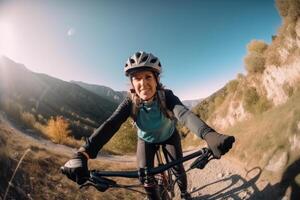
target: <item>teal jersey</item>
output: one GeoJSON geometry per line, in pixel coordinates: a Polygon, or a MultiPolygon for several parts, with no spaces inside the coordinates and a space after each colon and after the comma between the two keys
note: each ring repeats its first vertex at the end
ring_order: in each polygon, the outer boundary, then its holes
{"type": "Polygon", "coordinates": [[[148,103],[144,103],[140,108],[137,114],[136,124],[138,129],[138,137],[149,143],[159,143],[164,141],[171,137],[176,127],[175,126],[175,121],[168,118],[162,113],[158,104],[157,100],[152,101],[154,102],[148,103]]]}

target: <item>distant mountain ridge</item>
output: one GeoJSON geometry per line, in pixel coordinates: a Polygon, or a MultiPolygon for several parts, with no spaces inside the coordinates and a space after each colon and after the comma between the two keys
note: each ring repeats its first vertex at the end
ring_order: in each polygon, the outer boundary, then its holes
{"type": "Polygon", "coordinates": [[[78,134],[90,134],[93,129],[96,128],[109,117],[116,108],[118,104],[83,88],[74,83],[67,82],[44,74],[35,73],[27,69],[24,65],[16,63],[8,58],[6,57],[1,57],[0,68],[0,108],[5,110],[10,109],[10,110],[14,109],[14,112],[26,113],[30,113],[38,120],[42,123],[44,123],[52,117],[61,115],[70,120],[72,129],[79,129],[76,131],[72,131],[78,134]]]}
{"type": "Polygon", "coordinates": [[[203,99],[201,97],[201,99],[187,100],[182,101],[182,103],[190,109],[191,109],[200,103],[203,99]]]}
{"type": "Polygon", "coordinates": [[[112,101],[115,103],[121,103],[127,95],[128,95],[126,91],[116,91],[106,86],[103,86],[94,84],[90,84],[79,81],[71,81],[71,83],[74,83],[100,96],[107,99],[107,100],[112,101]]]}

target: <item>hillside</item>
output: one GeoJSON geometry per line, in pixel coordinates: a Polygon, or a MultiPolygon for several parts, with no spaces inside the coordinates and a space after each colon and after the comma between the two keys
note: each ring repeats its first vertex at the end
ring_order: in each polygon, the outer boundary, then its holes
{"type": "Polygon", "coordinates": [[[3,110],[15,120],[26,118],[28,122],[29,120],[43,124],[47,124],[47,123],[51,117],[62,116],[69,121],[72,132],[75,136],[79,138],[82,136],[91,134],[94,128],[98,127],[100,123],[107,119],[117,106],[118,104],[91,92],[73,83],[66,82],[46,75],[32,72],[23,65],[16,63],[5,57],[1,57],[0,68],[0,105],[3,110]]]}
{"type": "Polygon", "coordinates": [[[236,79],[230,81],[220,90],[216,92],[196,106],[194,110],[198,115],[207,120],[214,126],[222,130],[230,126],[234,125],[237,121],[241,121],[257,114],[262,113],[272,108],[285,103],[300,86],[300,17],[299,4],[297,0],[291,0],[285,1],[277,0],[276,2],[279,12],[282,16],[282,26],[280,27],[276,36],[272,36],[273,39],[271,44],[267,44],[263,41],[253,39],[247,46],[248,52],[244,59],[244,64],[247,71],[246,75],[242,74],[238,74],[236,79]]]}
{"type": "Polygon", "coordinates": [[[235,125],[227,129],[226,131],[235,135],[238,139],[235,147],[231,153],[248,165],[257,165],[262,167],[262,168],[271,172],[278,172],[283,171],[286,167],[300,158],[299,152],[300,148],[300,91],[297,91],[286,103],[276,107],[262,114],[244,121],[236,123],[235,125]]]}
{"type": "Polygon", "coordinates": [[[221,132],[229,133],[235,135],[237,139],[236,146],[231,155],[236,156],[247,164],[261,167],[267,175],[273,178],[280,177],[285,169],[300,158],[300,147],[299,143],[300,139],[300,116],[299,114],[300,90],[300,6],[299,1],[293,0],[283,1],[277,0],[276,5],[282,17],[282,24],[276,35],[272,37],[272,43],[268,44],[260,40],[252,40],[247,46],[248,52],[244,59],[244,63],[248,74],[238,74],[236,79],[230,81],[221,89],[205,99],[193,109],[195,113],[206,121],[212,126],[221,132]]]}
{"type": "MultiPolygon", "coordinates": [[[[1,121],[1,114],[0,117],[0,180],[0,199],[4,199],[6,193],[6,199],[53,199],[85,199],[89,200],[104,199],[128,199],[143,198],[139,193],[128,193],[126,190],[118,189],[111,190],[105,193],[98,192],[92,188],[79,190],[78,185],[69,180],[60,173],[59,169],[67,160],[71,158],[72,154],[75,150],[68,151],[64,150],[65,147],[54,144],[50,146],[46,145],[38,140],[34,140],[30,137],[26,137],[23,133],[9,126],[1,121]],[[11,184],[8,190],[8,184],[11,180],[11,184]]],[[[90,167],[94,169],[119,170],[131,170],[135,169],[135,162],[121,164],[120,166],[118,162],[102,159],[101,161],[95,160],[91,163],[90,167]]],[[[130,180],[125,180],[116,179],[122,183],[135,183],[138,181],[130,180]]]]}
{"type": "Polygon", "coordinates": [[[71,83],[74,83],[89,91],[94,93],[108,100],[118,104],[122,102],[127,95],[128,95],[126,91],[115,91],[112,89],[108,87],[99,85],[92,84],[88,84],[80,81],[71,81],[71,83]]]}

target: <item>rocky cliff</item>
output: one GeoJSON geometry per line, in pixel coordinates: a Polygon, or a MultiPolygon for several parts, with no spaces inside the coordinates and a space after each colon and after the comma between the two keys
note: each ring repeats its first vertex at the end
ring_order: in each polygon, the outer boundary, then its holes
{"type": "Polygon", "coordinates": [[[203,117],[203,111],[210,113],[206,119],[208,123],[221,130],[224,130],[240,121],[251,118],[255,114],[264,112],[270,109],[283,104],[289,99],[300,86],[300,10],[300,6],[298,2],[293,0],[288,1],[276,1],[279,12],[282,16],[282,24],[277,33],[273,38],[271,44],[265,44],[261,41],[251,41],[248,45],[248,55],[246,55],[244,60],[247,71],[246,75],[239,74],[236,79],[229,82],[223,89],[224,92],[217,92],[209,98],[210,103],[200,103],[194,111],[203,117]],[[256,58],[262,58],[259,60],[256,58]]]}

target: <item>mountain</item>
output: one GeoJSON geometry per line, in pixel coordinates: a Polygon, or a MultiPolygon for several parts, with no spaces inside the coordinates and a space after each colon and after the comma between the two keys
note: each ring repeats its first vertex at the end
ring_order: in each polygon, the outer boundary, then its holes
{"type": "Polygon", "coordinates": [[[8,58],[6,57],[1,57],[0,68],[0,108],[16,118],[36,121],[42,124],[46,124],[51,117],[62,116],[69,121],[74,134],[79,137],[84,135],[88,135],[104,121],[107,119],[116,108],[118,104],[112,101],[110,101],[73,83],[68,82],[43,74],[35,73],[27,69],[24,65],[16,63],[8,58]]]}
{"type": "Polygon", "coordinates": [[[268,174],[274,177],[279,177],[285,168],[300,160],[300,110],[299,106],[300,98],[300,16],[299,3],[296,1],[281,1],[277,0],[276,4],[283,21],[276,35],[272,37],[272,42],[268,44],[260,40],[252,40],[247,46],[247,54],[244,59],[244,63],[247,73],[245,74],[238,74],[236,79],[230,81],[222,88],[210,96],[206,98],[193,108],[194,112],[218,131],[235,135],[238,140],[232,152],[232,154],[244,162],[249,166],[258,166],[268,174]]]}
{"type": "Polygon", "coordinates": [[[80,81],[71,81],[71,83],[74,83],[89,91],[94,93],[110,101],[112,101],[115,103],[121,103],[127,95],[128,95],[126,91],[115,91],[112,89],[108,87],[99,85],[85,83],[80,81]]]}
{"type": "Polygon", "coordinates": [[[194,100],[185,100],[181,102],[188,108],[191,109],[195,106],[199,104],[203,99],[196,99],[194,100]]]}

